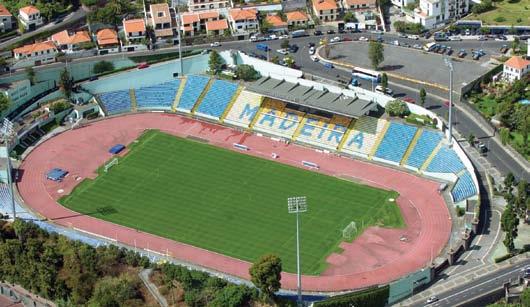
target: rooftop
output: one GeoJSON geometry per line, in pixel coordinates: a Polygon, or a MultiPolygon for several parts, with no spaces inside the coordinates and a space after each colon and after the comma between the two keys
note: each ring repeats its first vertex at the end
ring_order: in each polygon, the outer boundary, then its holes
{"type": "Polygon", "coordinates": [[[267,15],[266,17],[266,21],[275,27],[283,27],[287,26],[287,22],[283,21],[280,16],[276,15],[267,15]]]}
{"type": "Polygon", "coordinates": [[[118,38],[117,34],[114,30],[110,29],[103,29],[97,32],[97,39],[98,45],[111,45],[118,44],[118,38]]]}
{"type": "Polygon", "coordinates": [[[76,44],[82,43],[85,42],[90,42],[91,40],[89,33],[86,31],[79,31],[73,34],[74,35],[69,35],[68,31],[66,30],[65,30],[60,32],[53,35],[52,35],[51,39],[59,45],[76,44]]]}
{"type": "Polygon", "coordinates": [[[29,5],[31,6],[27,6],[20,8],[19,12],[22,12],[26,14],[26,15],[30,15],[35,14],[41,12],[34,6],[33,6],[29,5]]]}
{"type": "Polygon", "coordinates": [[[208,31],[223,30],[228,29],[228,25],[227,20],[223,19],[224,20],[219,20],[206,22],[206,30],[208,31]]]}
{"type": "Polygon", "coordinates": [[[49,41],[41,42],[23,46],[18,48],[16,48],[12,51],[16,54],[30,54],[34,52],[37,52],[52,49],[56,49],[55,45],[50,39],[49,41]]]}
{"type": "Polygon", "coordinates": [[[12,16],[12,15],[7,9],[4,5],[0,4],[0,16],[12,16]]]}
{"type": "Polygon", "coordinates": [[[305,21],[309,20],[309,18],[307,14],[305,12],[301,11],[292,11],[294,12],[290,12],[286,13],[286,17],[288,21],[305,21]]]}
{"type": "Polygon", "coordinates": [[[123,26],[126,33],[139,32],[145,32],[146,30],[145,21],[142,19],[132,19],[128,20],[124,20],[123,22],[123,26]]]}
{"type": "Polygon", "coordinates": [[[269,77],[262,77],[262,78],[248,85],[247,90],[266,96],[319,110],[335,113],[341,115],[352,117],[359,117],[366,114],[377,106],[376,102],[362,100],[357,97],[351,97],[340,93],[330,92],[324,85],[324,90],[320,90],[313,87],[302,85],[298,83],[293,83],[269,77]]]}
{"type": "Polygon", "coordinates": [[[526,60],[519,56],[512,56],[511,58],[504,63],[504,65],[512,68],[519,69],[523,69],[530,65],[530,61],[526,60]]]}
{"type": "Polygon", "coordinates": [[[335,0],[316,0],[313,2],[313,6],[318,10],[334,10],[338,8],[337,4],[335,0]]]}
{"type": "Polygon", "coordinates": [[[349,6],[354,6],[358,5],[367,4],[368,6],[372,6],[376,4],[376,0],[345,0],[346,4],[349,6]]]}
{"type": "Polygon", "coordinates": [[[256,20],[257,18],[257,10],[253,9],[243,10],[245,9],[230,9],[229,12],[230,17],[235,21],[246,20],[256,20]]]}
{"type": "Polygon", "coordinates": [[[158,4],[151,4],[150,7],[151,17],[156,25],[156,23],[167,23],[171,22],[171,17],[169,9],[169,5],[166,3],[160,3],[158,4]]]}

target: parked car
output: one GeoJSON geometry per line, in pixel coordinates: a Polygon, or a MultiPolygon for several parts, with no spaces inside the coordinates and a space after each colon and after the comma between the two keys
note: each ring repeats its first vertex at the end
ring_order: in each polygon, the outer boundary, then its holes
{"type": "Polygon", "coordinates": [[[425,39],[429,39],[432,35],[431,33],[427,31],[427,32],[424,33],[423,36],[425,39]]]}
{"type": "Polygon", "coordinates": [[[338,37],[335,37],[330,40],[330,43],[337,43],[341,41],[341,38],[337,36],[338,37]]]}
{"type": "Polygon", "coordinates": [[[500,52],[502,53],[506,53],[509,49],[507,45],[506,44],[504,45],[500,48],[500,52]]]}
{"type": "Polygon", "coordinates": [[[449,56],[453,54],[453,50],[452,47],[448,46],[447,49],[447,55],[449,55],[449,56]]]}
{"type": "Polygon", "coordinates": [[[409,35],[408,37],[409,39],[418,40],[419,39],[419,35],[409,35]]]}
{"type": "Polygon", "coordinates": [[[276,40],[280,38],[276,35],[274,34],[272,34],[268,37],[272,40],[276,40]]]}
{"type": "Polygon", "coordinates": [[[284,49],[280,49],[276,50],[276,52],[281,54],[283,55],[287,55],[289,52],[287,49],[283,48],[284,49]]]}
{"type": "Polygon", "coordinates": [[[407,97],[402,98],[401,100],[402,100],[408,103],[414,104],[417,102],[412,98],[407,96],[407,97]]]}
{"type": "Polygon", "coordinates": [[[398,40],[395,40],[391,43],[396,46],[400,46],[400,44],[398,40]]]}
{"type": "Polygon", "coordinates": [[[319,58],[313,55],[314,56],[311,56],[312,61],[315,62],[319,62],[319,58]]]}
{"type": "Polygon", "coordinates": [[[482,35],[478,37],[478,41],[486,41],[487,39],[487,37],[483,35],[482,35]]]}
{"type": "Polygon", "coordinates": [[[471,35],[471,30],[470,29],[466,29],[465,31],[465,35],[467,36],[471,35]]]}
{"type": "Polygon", "coordinates": [[[141,62],[143,63],[139,63],[137,66],[138,69],[144,69],[149,67],[150,65],[146,62],[141,62]]]}
{"type": "Polygon", "coordinates": [[[309,53],[310,55],[314,55],[316,51],[315,47],[314,46],[309,48],[309,53]]]}
{"type": "Polygon", "coordinates": [[[328,29],[326,33],[329,34],[335,34],[335,31],[333,29],[329,29],[329,31],[328,29]]]}
{"type": "Polygon", "coordinates": [[[352,38],[348,36],[344,36],[342,39],[342,41],[352,41],[353,39],[352,38]]]}
{"type": "Polygon", "coordinates": [[[378,85],[375,87],[375,91],[391,96],[393,96],[394,93],[393,92],[390,88],[385,88],[384,90],[382,85],[378,85]]]}
{"type": "Polygon", "coordinates": [[[407,38],[408,37],[407,34],[403,33],[399,33],[399,37],[402,38],[407,38]]]}
{"type": "Polygon", "coordinates": [[[412,47],[415,49],[420,49],[418,50],[422,49],[422,46],[419,44],[414,44],[412,47]]]}
{"type": "Polygon", "coordinates": [[[333,64],[332,63],[328,63],[327,62],[323,63],[324,67],[330,69],[334,68],[333,64]]]}
{"type": "Polygon", "coordinates": [[[311,42],[308,43],[308,48],[315,47],[315,43],[311,42]]]}
{"type": "Polygon", "coordinates": [[[363,36],[362,35],[359,39],[359,41],[369,41],[369,39],[363,36]]]}
{"type": "Polygon", "coordinates": [[[452,35],[454,36],[449,36],[449,41],[462,41],[462,38],[460,36],[452,35]]]}
{"type": "Polygon", "coordinates": [[[289,52],[292,53],[296,53],[298,51],[299,47],[295,44],[291,45],[289,47],[289,52]]]}
{"type": "Polygon", "coordinates": [[[210,47],[217,47],[221,46],[220,42],[212,42],[211,44],[210,42],[210,47]]]}
{"type": "MultiPolygon", "coordinates": [[[[445,100],[444,103],[445,106],[448,107],[449,107],[450,103],[449,100],[445,100]]],[[[455,105],[453,101],[452,106],[454,106],[455,105]]]]}
{"type": "Polygon", "coordinates": [[[314,33],[315,36],[319,36],[323,34],[322,31],[318,30],[315,30],[314,33]]]}
{"type": "Polygon", "coordinates": [[[465,49],[460,49],[459,54],[458,52],[458,57],[460,58],[464,58],[467,54],[467,53],[465,49]]]}

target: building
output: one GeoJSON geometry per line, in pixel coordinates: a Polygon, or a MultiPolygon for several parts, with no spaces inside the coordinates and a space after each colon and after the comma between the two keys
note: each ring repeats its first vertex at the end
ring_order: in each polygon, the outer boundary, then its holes
{"type": "Polygon", "coordinates": [[[176,23],[175,19],[174,14],[167,3],[160,3],[158,4],[151,4],[150,6],[148,22],[154,30],[155,36],[158,40],[165,39],[171,39],[175,36],[176,32],[176,23]]]}
{"type": "Polygon", "coordinates": [[[11,13],[6,9],[6,7],[0,4],[0,32],[6,32],[10,31],[15,28],[16,28],[16,21],[13,17],[11,13]]]}
{"type": "Polygon", "coordinates": [[[303,28],[307,27],[310,20],[307,14],[303,11],[294,11],[286,13],[286,17],[287,21],[289,27],[298,27],[303,28]]]}
{"type": "Polygon", "coordinates": [[[420,0],[419,7],[414,10],[414,22],[422,24],[425,28],[430,29],[440,25],[445,24],[452,20],[458,19],[467,14],[469,10],[469,0],[420,0]]]}
{"type": "Polygon", "coordinates": [[[144,19],[131,19],[129,20],[123,20],[122,25],[123,23],[123,29],[125,37],[128,43],[136,43],[140,42],[146,38],[146,27],[144,19]]]}
{"type": "Polygon", "coordinates": [[[101,55],[118,52],[120,51],[120,46],[117,33],[112,29],[105,28],[98,31],[96,35],[97,39],[98,49],[98,53],[101,55]]]}
{"type": "Polygon", "coordinates": [[[313,0],[313,9],[314,13],[320,21],[333,21],[337,20],[339,15],[339,11],[337,3],[333,0],[313,0]]]}
{"type": "Polygon", "coordinates": [[[75,34],[70,35],[67,30],[62,31],[51,36],[51,40],[57,45],[58,49],[67,53],[74,52],[83,49],[83,46],[91,42],[91,37],[87,31],[80,31],[73,33],[75,34]]]}
{"type": "Polygon", "coordinates": [[[58,51],[54,43],[50,40],[47,41],[36,43],[30,45],[26,45],[19,48],[16,48],[13,50],[14,58],[19,61],[25,61],[27,64],[38,65],[55,62],[56,55],[58,51]]]}
{"type": "Polygon", "coordinates": [[[278,32],[287,31],[287,22],[282,20],[281,16],[275,15],[270,14],[265,17],[266,22],[270,25],[269,31],[278,32]]]}
{"type": "Polygon", "coordinates": [[[44,24],[43,23],[42,17],[39,10],[35,7],[30,5],[19,9],[19,20],[24,28],[26,29],[24,30],[30,31],[35,29],[44,24]]]}
{"type": "Polygon", "coordinates": [[[399,8],[405,7],[409,4],[414,3],[416,2],[413,0],[391,0],[391,3],[395,6],[399,8]]]}
{"type": "Polygon", "coordinates": [[[9,98],[10,102],[9,108],[3,114],[8,114],[13,111],[31,98],[31,84],[29,79],[24,79],[22,80],[16,81],[9,83],[4,83],[0,84],[0,92],[4,94],[5,96],[9,98]]]}
{"type": "MultiPolygon", "coordinates": [[[[189,12],[181,14],[181,19],[182,23],[181,28],[184,36],[192,36],[200,34],[206,34],[207,31],[206,26],[207,23],[216,21],[220,20],[221,14],[217,11],[205,11],[203,12],[194,12],[196,13],[189,12]]],[[[211,27],[214,25],[212,23],[211,27]]]]}
{"type": "Polygon", "coordinates": [[[509,60],[504,63],[503,68],[503,78],[509,82],[512,82],[516,80],[519,80],[527,74],[530,70],[530,61],[523,58],[519,56],[512,56],[509,60]]]}
{"type": "Polygon", "coordinates": [[[204,10],[223,9],[230,8],[230,2],[227,0],[188,0],[187,5],[188,3],[188,10],[191,12],[203,11],[204,10]]]}
{"type": "Polygon", "coordinates": [[[238,36],[242,36],[246,35],[250,33],[259,31],[259,21],[257,17],[257,10],[253,9],[247,9],[247,10],[238,8],[240,9],[233,9],[229,10],[228,20],[232,31],[233,35],[238,36]]]}
{"type": "Polygon", "coordinates": [[[221,20],[211,21],[206,22],[206,31],[207,35],[212,36],[224,35],[225,31],[229,29],[228,23],[226,19],[221,20]]]}
{"type": "Polygon", "coordinates": [[[376,7],[376,0],[344,0],[342,1],[344,10],[350,10],[369,9],[375,9],[376,7]]]}

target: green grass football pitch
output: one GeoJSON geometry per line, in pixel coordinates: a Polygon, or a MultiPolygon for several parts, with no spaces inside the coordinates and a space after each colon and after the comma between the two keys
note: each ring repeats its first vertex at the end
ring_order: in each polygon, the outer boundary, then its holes
{"type": "Polygon", "coordinates": [[[94,180],[86,179],[68,196],[61,199],[60,203],[74,211],[233,257],[252,262],[263,254],[276,253],[282,260],[284,271],[296,272],[295,215],[287,213],[287,197],[306,195],[309,208],[301,217],[301,245],[302,273],[313,275],[320,274],[326,267],[325,259],[333,252],[339,251],[338,245],[343,240],[342,231],[351,221],[355,221],[360,235],[362,226],[404,227],[404,223],[398,206],[387,199],[398,197],[396,192],[369,187],[345,180],[246,155],[192,140],[180,138],[157,131],[148,131],[130,146],[130,152],[106,173],[99,170],[99,176],[94,180]]]}

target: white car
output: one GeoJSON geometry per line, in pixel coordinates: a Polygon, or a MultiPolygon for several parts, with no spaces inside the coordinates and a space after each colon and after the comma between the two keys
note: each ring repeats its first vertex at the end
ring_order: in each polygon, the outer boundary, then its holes
{"type": "Polygon", "coordinates": [[[380,85],[377,85],[375,88],[375,91],[391,96],[393,96],[393,91],[389,88],[385,88],[384,92],[383,89],[384,88],[380,85]]]}
{"type": "Polygon", "coordinates": [[[369,39],[363,36],[362,35],[359,39],[359,41],[369,41],[369,39]]]}
{"type": "Polygon", "coordinates": [[[409,39],[418,40],[419,38],[419,36],[417,35],[409,35],[408,37],[409,39]]]}
{"type": "Polygon", "coordinates": [[[275,51],[283,55],[287,55],[289,53],[288,49],[282,48],[284,49],[279,49],[275,51]]]}
{"type": "Polygon", "coordinates": [[[279,39],[288,39],[289,37],[290,36],[285,34],[280,36],[279,35],[279,39]]]}
{"type": "Polygon", "coordinates": [[[272,40],[276,40],[280,38],[274,34],[272,34],[268,37],[272,40]]]}
{"type": "Polygon", "coordinates": [[[459,36],[450,36],[448,37],[449,41],[462,41],[462,38],[459,36]]]}
{"type": "Polygon", "coordinates": [[[438,298],[436,296],[432,296],[428,298],[426,302],[426,304],[431,304],[438,301],[438,298]]]}
{"type": "Polygon", "coordinates": [[[221,46],[220,42],[212,42],[210,45],[210,47],[217,47],[221,46]]]}
{"type": "Polygon", "coordinates": [[[400,44],[398,40],[394,40],[392,43],[393,45],[397,46],[401,45],[400,44]]]}
{"type": "Polygon", "coordinates": [[[315,56],[311,56],[312,61],[317,62],[319,61],[319,58],[315,56]]]}
{"type": "Polygon", "coordinates": [[[337,36],[337,37],[332,38],[330,41],[332,43],[336,43],[341,41],[341,38],[337,36]]]}
{"type": "Polygon", "coordinates": [[[316,47],[310,47],[309,49],[309,53],[310,55],[314,55],[316,51],[315,48],[316,47]]]}

